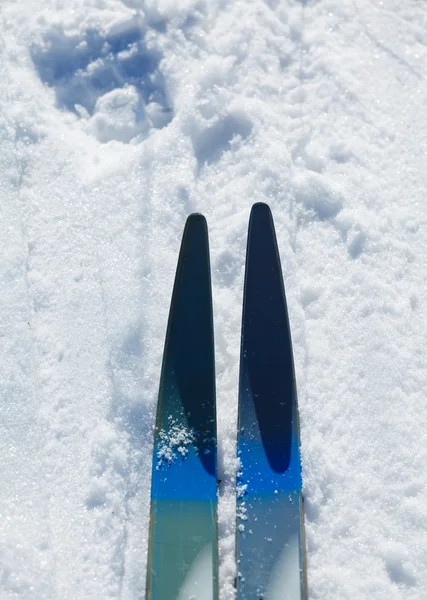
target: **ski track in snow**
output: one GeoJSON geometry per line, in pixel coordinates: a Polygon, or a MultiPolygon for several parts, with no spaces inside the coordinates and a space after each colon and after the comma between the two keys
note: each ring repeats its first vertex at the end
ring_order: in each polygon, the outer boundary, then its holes
{"type": "Polygon", "coordinates": [[[144,598],[152,436],[165,329],[181,235],[186,216],[195,210],[205,214],[209,224],[214,297],[220,479],[220,599],[233,599],[235,503],[235,439],[240,325],[247,222],[251,205],[258,200],[271,204],[284,271],[294,348],[300,407],[310,599],[422,599],[427,597],[427,428],[425,346],[426,337],[427,221],[427,125],[427,5],[421,1],[337,0],[246,0],[238,3],[221,0],[39,0],[3,0],[0,10],[0,203],[2,230],[0,260],[0,398],[0,599],[129,599],[144,598]]]}

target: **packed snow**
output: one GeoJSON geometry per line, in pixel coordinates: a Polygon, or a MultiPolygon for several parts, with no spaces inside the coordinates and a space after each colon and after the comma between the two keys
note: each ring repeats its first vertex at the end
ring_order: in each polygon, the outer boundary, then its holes
{"type": "Polygon", "coordinates": [[[240,326],[247,224],[252,203],[266,201],[273,211],[286,286],[294,347],[300,412],[307,543],[309,597],[313,600],[424,600],[427,593],[427,1],[416,0],[1,0],[0,11],[0,540],[0,600],[144,599],[153,429],[165,331],[181,235],[187,214],[201,211],[208,219],[213,282],[219,443],[220,600],[233,600],[235,515],[235,447],[240,326]]]}

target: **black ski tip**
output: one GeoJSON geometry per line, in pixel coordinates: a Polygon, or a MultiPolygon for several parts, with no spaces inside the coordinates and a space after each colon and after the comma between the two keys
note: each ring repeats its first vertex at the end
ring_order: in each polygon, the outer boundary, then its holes
{"type": "Polygon", "coordinates": [[[206,225],[206,219],[203,214],[199,213],[191,213],[187,218],[186,223],[186,227],[187,227],[193,224],[199,223],[205,225],[206,225]]]}
{"type": "Polygon", "coordinates": [[[196,235],[201,235],[205,237],[208,235],[207,224],[206,218],[200,213],[193,213],[188,216],[186,221],[182,238],[182,248],[186,247],[188,243],[186,240],[191,236],[196,235]]]}
{"type": "Polygon", "coordinates": [[[268,204],[267,204],[263,202],[257,202],[252,206],[250,218],[256,218],[261,215],[263,214],[267,216],[271,216],[271,210],[268,204]]]}
{"type": "Polygon", "coordinates": [[[249,251],[251,247],[257,254],[260,253],[264,256],[267,250],[264,246],[266,243],[271,245],[271,250],[276,256],[269,256],[269,260],[273,265],[279,261],[278,254],[276,237],[273,216],[269,205],[263,202],[257,202],[252,207],[250,215],[248,230],[248,236],[247,245],[248,251],[247,260],[249,256],[249,251]],[[262,244],[263,248],[258,247],[259,244],[262,244]],[[257,250],[253,247],[257,245],[257,250]]]}

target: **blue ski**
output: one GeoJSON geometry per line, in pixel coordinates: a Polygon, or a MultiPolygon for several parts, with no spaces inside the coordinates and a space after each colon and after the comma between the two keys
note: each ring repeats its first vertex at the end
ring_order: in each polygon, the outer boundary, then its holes
{"type": "Polygon", "coordinates": [[[299,431],[292,347],[285,294],[274,226],[270,209],[266,204],[258,203],[253,206],[250,218],[247,246],[241,345],[237,452],[240,463],[237,479],[237,521],[236,526],[237,600],[304,600],[307,596],[305,560],[299,431]]]}
{"type": "Polygon", "coordinates": [[[147,600],[217,600],[217,467],[215,386],[212,303],[209,252],[206,220],[201,214],[192,214],[187,220],[182,240],[168,322],[159,393],[153,455],[147,582],[147,600]]]}

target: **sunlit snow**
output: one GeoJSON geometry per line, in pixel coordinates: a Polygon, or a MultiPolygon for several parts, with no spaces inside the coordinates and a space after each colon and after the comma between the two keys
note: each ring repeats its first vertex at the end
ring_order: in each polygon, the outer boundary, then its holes
{"type": "Polygon", "coordinates": [[[213,284],[219,444],[220,600],[233,600],[236,465],[235,448],[240,325],[247,224],[253,202],[268,202],[274,216],[287,293],[294,349],[300,412],[307,543],[309,595],[311,600],[422,600],[427,598],[427,105],[427,2],[418,0],[0,0],[0,600],[144,599],[153,430],[163,345],[179,245],[186,217],[195,210],[205,214],[209,227],[213,284]]]}

